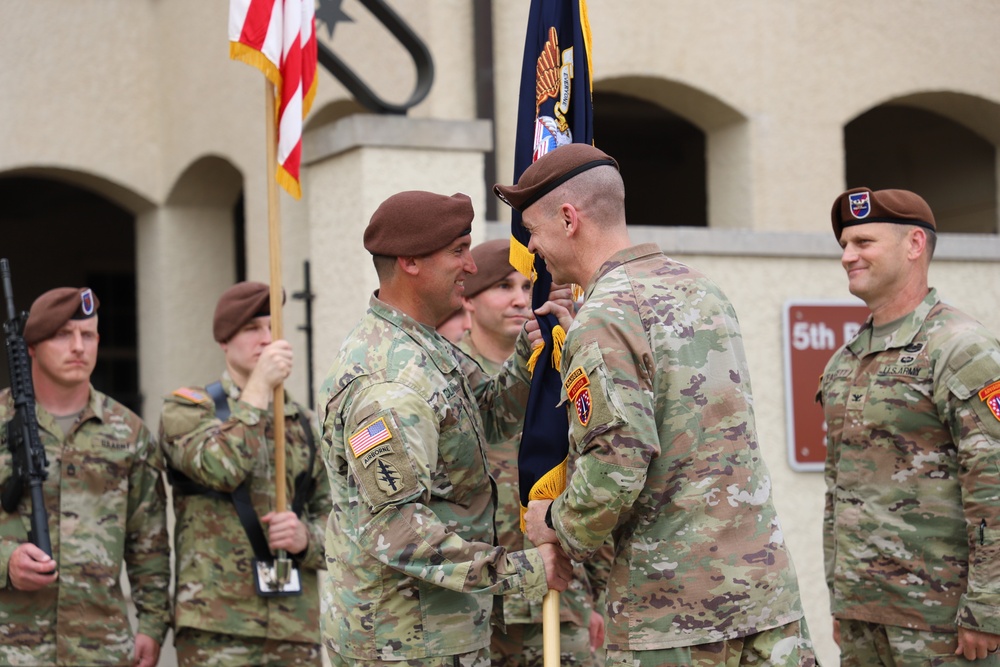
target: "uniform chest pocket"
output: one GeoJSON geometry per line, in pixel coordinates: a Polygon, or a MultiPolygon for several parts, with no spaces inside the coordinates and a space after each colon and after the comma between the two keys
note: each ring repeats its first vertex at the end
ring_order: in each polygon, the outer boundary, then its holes
{"type": "Polygon", "coordinates": [[[917,404],[933,402],[933,374],[927,358],[915,358],[902,354],[899,359],[893,359],[879,364],[872,375],[867,392],[867,406],[878,405],[882,409],[902,401],[913,409],[919,407],[917,404]]]}
{"type": "Polygon", "coordinates": [[[107,437],[98,436],[91,439],[85,447],[80,447],[75,443],[69,443],[63,448],[60,463],[64,483],[68,482],[83,487],[96,494],[105,494],[126,493],[128,484],[128,473],[133,456],[133,452],[130,443],[107,437]]]}
{"type": "Polygon", "coordinates": [[[484,456],[481,447],[479,434],[476,428],[468,405],[459,398],[453,398],[446,416],[442,421],[438,449],[438,459],[433,482],[433,491],[436,495],[450,499],[462,505],[463,500],[484,492],[489,493],[489,485],[484,456]]]}

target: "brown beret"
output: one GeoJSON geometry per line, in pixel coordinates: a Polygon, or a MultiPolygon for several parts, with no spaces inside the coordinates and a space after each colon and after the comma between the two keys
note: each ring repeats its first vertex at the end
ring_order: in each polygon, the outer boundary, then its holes
{"type": "Polygon", "coordinates": [[[488,241],[480,244],[472,248],[471,253],[476,264],[477,272],[466,277],[464,283],[464,296],[470,298],[489,288],[506,277],[514,268],[509,264],[510,240],[508,238],[488,241]]]}
{"type": "Polygon", "coordinates": [[[857,187],[849,190],[838,196],[833,205],[831,213],[832,224],[835,235],[839,241],[843,228],[865,223],[880,222],[915,225],[936,232],[936,224],[933,213],[925,200],[917,194],[906,190],[890,189],[873,191],[865,187],[857,187]]]}
{"type": "Polygon", "coordinates": [[[588,144],[580,143],[571,143],[559,147],[544,155],[527,168],[521,175],[516,185],[511,186],[495,185],[493,190],[495,195],[516,210],[523,211],[556,188],[577,175],[592,168],[602,166],[613,166],[619,170],[618,163],[602,151],[588,144]]]}
{"type": "MultiPolygon", "coordinates": [[[[220,343],[228,342],[245,324],[256,317],[270,315],[270,289],[268,285],[259,282],[245,281],[236,284],[226,290],[219,299],[215,311],[213,322],[213,335],[215,340],[220,343]]],[[[282,304],[286,300],[283,290],[282,297],[282,304]]]]}
{"type": "Polygon", "coordinates": [[[90,288],[63,287],[50,290],[44,293],[33,302],[23,332],[23,338],[29,346],[53,337],[70,319],[82,320],[95,316],[99,306],[99,301],[90,288]]]}
{"type": "Polygon", "coordinates": [[[371,254],[393,257],[414,257],[425,256],[440,250],[460,237],[470,234],[474,213],[470,197],[461,193],[447,196],[424,191],[404,191],[390,197],[381,204],[372,216],[364,234],[364,246],[371,254]]]}

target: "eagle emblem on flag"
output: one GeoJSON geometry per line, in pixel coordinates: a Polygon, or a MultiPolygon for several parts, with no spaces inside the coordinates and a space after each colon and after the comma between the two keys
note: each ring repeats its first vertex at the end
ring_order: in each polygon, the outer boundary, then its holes
{"type": "Polygon", "coordinates": [[[573,47],[560,52],[556,27],[549,27],[548,38],[536,62],[535,106],[536,112],[533,161],[560,146],[573,143],[573,136],[565,116],[569,109],[573,71],[573,47]],[[555,99],[551,115],[540,113],[543,105],[550,99],[555,99]]]}

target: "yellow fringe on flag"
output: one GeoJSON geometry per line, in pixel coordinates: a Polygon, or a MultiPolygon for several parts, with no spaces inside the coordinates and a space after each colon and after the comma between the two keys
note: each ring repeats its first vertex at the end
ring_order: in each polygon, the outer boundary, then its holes
{"type": "Polygon", "coordinates": [[[544,348],[544,342],[540,342],[534,346],[531,354],[527,363],[527,367],[530,374],[533,375],[534,370],[538,360],[544,348]]]}
{"type": "Polygon", "coordinates": [[[579,0],[579,9],[582,33],[583,34],[588,71],[590,74],[590,91],[592,96],[593,88],[594,72],[592,58],[592,33],[586,4],[586,0],[579,0]]]}
{"type": "Polygon", "coordinates": [[[279,185],[283,187],[288,193],[296,199],[301,199],[301,185],[281,164],[277,165],[276,179],[279,185]]]}
{"type": "MultiPolygon", "coordinates": [[[[552,328],[553,349],[550,362],[555,370],[559,371],[561,367],[561,362],[562,350],[565,343],[566,334],[564,330],[559,324],[552,328]]],[[[527,367],[530,374],[533,375],[538,360],[545,346],[544,341],[535,345],[527,363],[527,367]]]]}
{"type": "Polygon", "coordinates": [[[248,46],[240,42],[230,41],[230,58],[236,60],[243,62],[260,70],[270,82],[274,85],[276,89],[280,90],[282,82],[282,77],[278,67],[259,51],[248,46]]]}
{"type": "Polygon", "coordinates": [[[566,333],[560,325],[556,325],[552,330],[553,348],[551,360],[552,366],[555,370],[559,371],[561,368],[561,363],[562,351],[565,343],[566,333]]]}
{"type": "Polygon", "coordinates": [[[318,77],[314,76],[313,80],[308,91],[306,91],[303,99],[302,114],[303,120],[311,109],[314,100],[318,89],[318,77]]]}
{"type": "Polygon", "coordinates": [[[512,236],[510,242],[509,262],[512,267],[524,276],[534,281],[536,277],[534,271],[534,254],[528,251],[527,247],[514,237],[512,236]]]}
{"type": "MultiPolygon", "coordinates": [[[[565,490],[566,486],[568,463],[568,457],[559,464],[543,475],[534,485],[529,493],[529,500],[553,500],[565,490]]],[[[525,515],[528,508],[521,506],[520,511],[520,525],[522,532],[526,532],[525,515]]]]}

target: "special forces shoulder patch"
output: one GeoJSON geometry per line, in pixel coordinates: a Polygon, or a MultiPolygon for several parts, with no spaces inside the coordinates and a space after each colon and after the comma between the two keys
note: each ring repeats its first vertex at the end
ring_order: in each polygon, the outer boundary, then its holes
{"type": "Polygon", "coordinates": [[[401,492],[415,490],[417,486],[414,470],[401,443],[394,447],[393,439],[398,435],[398,429],[389,412],[367,423],[348,438],[348,445],[353,455],[353,469],[360,488],[373,510],[389,503],[401,492]]]}
{"type": "Polygon", "coordinates": [[[592,401],[589,387],[590,382],[582,366],[577,368],[570,372],[564,384],[568,399],[574,404],[579,422],[582,426],[586,427],[589,423],[592,411],[592,401]]]}
{"type": "Polygon", "coordinates": [[[1000,381],[989,384],[978,393],[980,399],[985,403],[994,417],[1000,420],[1000,381]]]}

